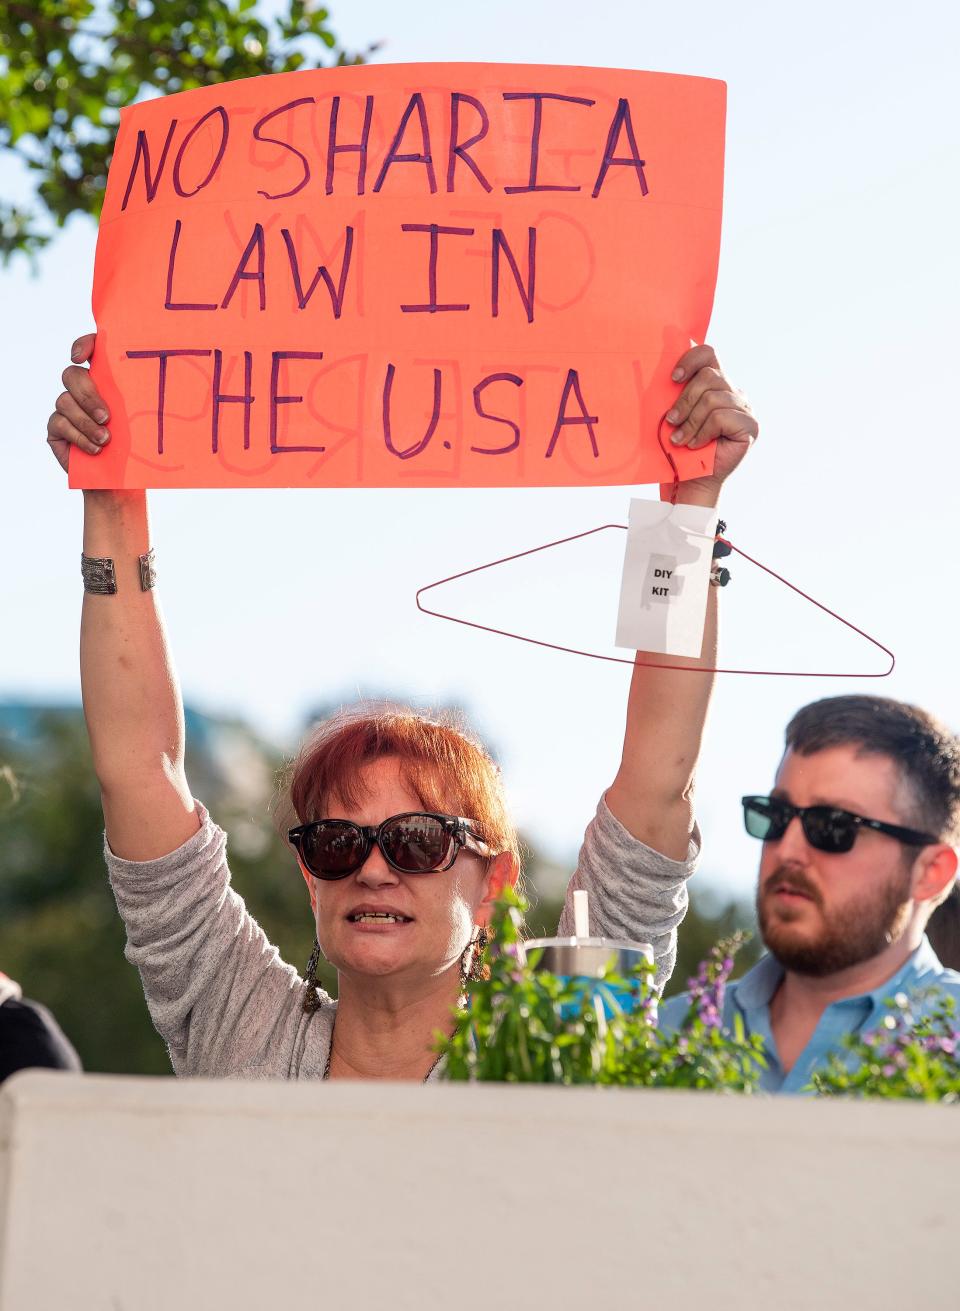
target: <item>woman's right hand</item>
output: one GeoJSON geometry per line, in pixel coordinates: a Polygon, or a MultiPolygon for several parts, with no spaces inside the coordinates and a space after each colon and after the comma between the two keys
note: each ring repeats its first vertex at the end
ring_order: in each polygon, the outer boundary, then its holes
{"type": "Polygon", "coordinates": [[[90,360],[94,351],[97,334],[91,333],[77,338],[70,353],[74,363],[64,370],[62,380],[65,390],[57,397],[54,413],[50,415],[47,424],[47,442],[64,471],[68,468],[69,452],[72,445],[91,455],[97,455],[110,440],[109,429],[105,426],[109,421],[108,409],[92,382],[89,367],[80,367],[90,360]]]}

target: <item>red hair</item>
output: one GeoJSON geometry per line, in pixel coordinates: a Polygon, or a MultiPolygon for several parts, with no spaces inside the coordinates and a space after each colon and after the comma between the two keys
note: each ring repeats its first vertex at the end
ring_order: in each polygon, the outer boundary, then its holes
{"type": "Polygon", "coordinates": [[[288,769],[279,814],[292,820],[291,809],[301,824],[323,816],[333,796],[351,808],[366,795],[364,768],[379,759],[389,757],[399,760],[402,780],[426,810],[469,818],[494,855],[510,852],[520,870],[521,856],[518,835],[508,814],[500,770],[484,747],[450,716],[430,718],[403,707],[364,705],[342,711],[315,727],[288,769]]]}

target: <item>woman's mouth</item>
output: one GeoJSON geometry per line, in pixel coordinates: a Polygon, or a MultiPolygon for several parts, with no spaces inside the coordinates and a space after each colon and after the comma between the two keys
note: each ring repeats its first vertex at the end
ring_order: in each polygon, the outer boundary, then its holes
{"type": "Polygon", "coordinates": [[[346,917],[348,922],[355,925],[367,927],[384,927],[409,924],[413,922],[411,918],[397,912],[377,911],[358,911],[350,914],[346,917]]]}

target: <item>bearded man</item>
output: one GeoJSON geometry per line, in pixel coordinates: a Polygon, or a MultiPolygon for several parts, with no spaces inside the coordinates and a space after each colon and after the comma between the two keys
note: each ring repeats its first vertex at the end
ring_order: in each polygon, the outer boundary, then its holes
{"type": "MultiPolygon", "coordinates": [[[[760,1086],[769,1091],[802,1092],[846,1035],[871,1031],[883,1022],[889,1000],[902,993],[915,997],[931,989],[960,999],[960,973],[944,968],[925,935],[926,921],[955,885],[960,834],[960,740],[924,711],[894,700],[864,696],[822,699],[798,711],[786,730],[786,748],[771,794],[742,798],[747,833],[763,841],[757,892],[757,917],[767,953],[745,976],[727,986],[722,1024],[731,1029],[739,1015],[747,1033],[762,1035],[767,1065],[760,1086]]],[[[684,996],[672,998],[661,1007],[661,1025],[671,1030],[683,1020],[688,1003],[684,996]]]]}

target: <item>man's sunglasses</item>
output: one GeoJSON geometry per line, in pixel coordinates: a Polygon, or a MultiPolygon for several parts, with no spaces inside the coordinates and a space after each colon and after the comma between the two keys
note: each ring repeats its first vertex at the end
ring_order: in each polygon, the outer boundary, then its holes
{"type": "Polygon", "coordinates": [[[782,839],[792,818],[799,817],[805,837],[810,846],[822,852],[837,854],[849,852],[853,847],[859,830],[865,828],[886,834],[907,845],[920,846],[938,843],[938,838],[922,832],[869,818],[841,809],[825,805],[798,807],[781,798],[769,796],[744,796],[742,800],[746,832],[753,837],[772,843],[782,839]]]}
{"type": "Polygon", "coordinates": [[[306,869],[317,878],[325,880],[341,879],[361,868],[374,846],[378,846],[386,862],[396,870],[406,873],[423,873],[449,870],[464,847],[484,857],[490,856],[491,850],[475,831],[470,820],[441,814],[410,812],[389,817],[376,827],[359,825],[347,820],[323,819],[300,825],[289,830],[288,837],[306,869]]]}

